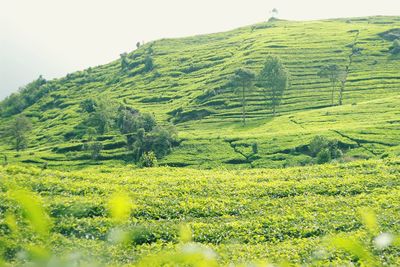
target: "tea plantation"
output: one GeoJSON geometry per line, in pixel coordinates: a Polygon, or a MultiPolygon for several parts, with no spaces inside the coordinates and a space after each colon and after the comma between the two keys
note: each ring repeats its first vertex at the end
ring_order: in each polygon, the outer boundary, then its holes
{"type": "Polygon", "coordinates": [[[400,50],[400,17],[373,17],[308,21],[285,21],[276,19],[226,32],[175,39],[164,39],[146,43],[108,64],[71,73],[65,77],[48,81],[40,77],[0,103],[0,267],[7,266],[400,266],[400,50]],[[238,94],[232,79],[239,68],[244,74],[259,73],[270,56],[278,58],[289,80],[274,114],[259,79],[253,79],[246,96],[238,94]],[[336,80],[320,74],[323,67],[340,70],[336,80]],[[341,104],[339,87],[343,91],[341,104]]]}
{"type": "Polygon", "coordinates": [[[351,158],[374,158],[398,153],[398,92],[400,83],[398,55],[390,53],[394,38],[399,37],[400,17],[369,17],[305,22],[274,21],[248,26],[228,32],[177,39],[165,39],[151,42],[109,64],[72,73],[63,78],[49,81],[38,80],[36,85],[38,93],[28,97],[21,104],[19,99],[12,99],[1,104],[0,132],[5,136],[0,139],[0,148],[10,161],[24,162],[63,168],[67,166],[74,168],[95,164],[127,164],[127,156],[125,138],[112,128],[104,133],[97,133],[96,138],[103,146],[100,161],[92,162],[89,153],[82,148],[88,137],[82,125],[86,117],[79,104],[88,99],[97,98],[153,114],[160,124],[174,124],[180,139],[180,145],[158,162],[162,165],[182,167],[211,168],[218,166],[231,168],[268,167],[281,167],[307,164],[311,159],[309,153],[303,149],[317,133],[341,141],[341,149],[351,158]],[[241,126],[241,100],[229,83],[230,77],[236,68],[245,67],[256,72],[260,70],[268,55],[278,55],[290,74],[290,87],[284,92],[281,104],[277,108],[277,116],[273,117],[261,89],[253,88],[246,99],[248,123],[246,127],[241,126]],[[342,106],[337,106],[338,91],[334,92],[334,107],[331,107],[331,82],[326,78],[320,78],[317,74],[321,67],[330,64],[336,64],[343,69],[347,64],[355,44],[358,52],[353,58],[344,93],[342,106]],[[14,153],[13,140],[6,135],[6,130],[19,113],[31,119],[33,128],[29,136],[28,150],[14,153]],[[258,153],[251,159],[247,150],[257,143],[258,153]]]}
{"type": "MultiPolygon", "coordinates": [[[[189,228],[192,242],[187,245],[199,249],[221,265],[256,262],[262,260],[290,266],[301,265],[350,265],[377,266],[385,264],[391,266],[400,265],[400,254],[399,240],[395,235],[399,233],[400,181],[400,162],[392,160],[380,161],[361,161],[353,163],[279,169],[229,170],[199,170],[176,168],[157,168],[138,170],[119,168],[88,169],[70,172],[48,171],[35,168],[12,165],[0,169],[2,203],[0,217],[1,240],[5,248],[5,256],[12,261],[22,261],[17,249],[34,244],[47,245],[55,254],[79,253],[80,260],[89,260],[121,266],[125,264],[130,265],[144,260],[150,255],[181,250],[180,226],[189,228]],[[17,231],[30,231],[20,210],[24,205],[17,204],[12,191],[25,189],[40,196],[45,210],[53,220],[49,227],[50,234],[45,241],[26,234],[19,241],[17,231]],[[122,225],[115,222],[110,216],[109,201],[116,194],[128,196],[132,208],[122,225]],[[118,225],[136,234],[126,244],[115,244],[109,239],[118,225]],[[393,238],[391,243],[381,247],[374,245],[374,239],[385,232],[393,238]],[[16,214],[16,233],[8,226],[10,214],[16,214]],[[350,244],[342,247],[334,243],[344,237],[350,244]],[[350,246],[353,241],[362,244],[362,252],[350,246]]],[[[183,254],[197,251],[183,250],[183,254]]]]}

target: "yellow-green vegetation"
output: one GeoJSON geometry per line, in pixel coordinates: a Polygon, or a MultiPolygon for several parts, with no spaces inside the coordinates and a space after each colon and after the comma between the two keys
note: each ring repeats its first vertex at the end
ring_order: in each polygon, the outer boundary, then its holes
{"type": "Polygon", "coordinates": [[[51,254],[66,261],[94,261],[102,264],[118,266],[140,264],[147,266],[156,266],[165,263],[190,262],[195,266],[226,265],[230,263],[269,262],[289,266],[305,265],[318,266],[323,265],[398,266],[400,262],[399,232],[400,196],[400,162],[394,159],[361,161],[343,164],[331,164],[281,169],[227,170],[197,170],[185,168],[154,168],[138,170],[106,167],[64,172],[17,165],[0,167],[0,240],[3,260],[14,265],[28,261],[45,262],[51,254]],[[200,259],[207,262],[200,265],[200,259]]]}
{"type": "Polygon", "coordinates": [[[92,164],[102,164],[111,165],[126,164],[126,140],[117,129],[95,134],[94,138],[102,145],[101,156],[92,161],[91,153],[82,149],[83,145],[93,133],[87,129],[84,136],[79,135],[79,128],[86,115],[81,113],[80,104],[85,100],[96,97],[137,109],[144,113],[152,113],[161,125],[174,123],[181,139],[180,145],[174,148],[170,154],[158,159],[158,164],[183,167],[210,168],[221,166],[229,168],[278,167],[308,164],[316,160],[305,149],[314,135],[323,135],[333,140],[337,139],[343,154],[343,160],[362,158],[378,158],[399,153],[398,129],[399,125],[397,107],[399,103],[398,92],[400,85],[399,69],[400,61],[394,45],[399,37],[400,17],[369,17],[305,22],[296,22],[275,20],[241,28],[228,32],[177,39],[165,39],[147,43],[131,53],[122,54],[120,59],[108,64],[72,73],[63,78],[45,82],[42,77],[25,88],[29,93],[11,97],[1,104],[0,132],[5,133],[15,119],[16,114],[23,114],[32,121],[33,131],[27,135],[28,149],[22,152],[14,152],[14,141],[8,137],[1,138],[0,148],[10,162],[23,162],[62,168],[76,168],[92,164]],[[284,92],[274,117],[262,88],[255,88],[246,97],[246,127],[241,127],[242,111],[241,99],[229,82],[236,68],[245,68],[259,74],[270,55],[278,57],[289,74],[290,86],[284,92]],[[333,99],[336,106],[342,101],[344,105],[331,107],[332,84],[329,78],[318,76],[322,67],[334,64],[347,75],[338,80],[333,99]],[[251,151],[256,144],[258,154],[251,151]]]}
{"type": "Polygon", "coordinates": [[[400,110],[399,42],[400,38],[400,17],[369,17],[303,22],[274,20],[226,32],[178,39],[164,39],[148,43],[108,64],[72,73],[63,78],[47,81],[42,76],[0,103],[0,266],[218,266],[273,263],[282,266],[400,266],[400,110]]]}

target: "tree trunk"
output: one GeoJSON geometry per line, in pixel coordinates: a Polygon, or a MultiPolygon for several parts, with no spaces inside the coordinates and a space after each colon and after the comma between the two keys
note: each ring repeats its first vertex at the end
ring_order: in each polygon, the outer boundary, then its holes
{"type": "Polygon", "coordinates": [[[245,85],[243,85],[242,90],[242,122],[244,127],[246,124],[246,109],[245,105],[246,107],[245,96],[245,85]]]}
{"type": "Polygon", "coordinates": [[[336,85],[336,84],[335,80],[332,81],[332,85],[331,100],[331,106],[334,106],[334,93],[336,85]]]}
{"type": "Polygon", "coordinates": [[[272,107],[273,115],[275,118],[276,112],[276,92],[274,88],[272,88],[272,101],[271,99],[272,107]]]}
{"type": "Polygon", "coordinates": [[[343,103],[343,95],[345,88],[348,76],[349,75],[351,66],[353,62],[354,50],[353,50],[357,43],[358,38],[359,36],[359,32],[357,32],[354,39],[352,46],[352,50],[349,56],[349,60],[348,64],[345,69],[345,76],[342,81],[339,93],[339,105],[342,105],[343,103]]]}
{"type": "Polygon", "coordinates": [[[339,105],[342,105],[343,103],[343,94],[345,87],[345,81],[343,81],[340,88],[339,95],[339,105]]]}

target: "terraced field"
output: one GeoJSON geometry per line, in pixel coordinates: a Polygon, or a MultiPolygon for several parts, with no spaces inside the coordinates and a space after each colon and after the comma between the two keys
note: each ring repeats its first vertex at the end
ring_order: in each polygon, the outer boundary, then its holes
{"type": "Polygon", "coordinates": [[[48,171],[35,168],[12,165],[0,168],[0,197],[5,200],[0,203],[0,242],[9,260],[18,262],[22,259],[15,254],[18,248],[29,249],[29,245],[47,246],[53,253],[67,255],[71,252],[83,263],[88,258],[117,266],[132,265],[145,259],[172,260],[161,253],[176,253],[172,262],[181,259],[178,255],[192,257],[200,249],[211,260],[223,265],[260,260],[266,260],[286,266],[308,265],[315,266],[333,266],[354,264],[358,266],[396,266],[400,264],[400,243],[397,238],[380,248],[372,240],[383,232],[393,237],[399,234],[400,195],[400,162],[396,160],[386,160],[281,169],[227,170],[200,170],[176,168],[155,168],[136,171],[125,168],[89,168],[81,171],[67,172],[48,171]],[[25,223],[13,193],[17,189],[25,189],[39,195],[43,201],[45,210],[50,214],[52,220],[50,237],[43,239],[33,237],[25,223]],[[136,233],[128,244],[121,246],[110,241],[110,233],[115,233],[116,222],[109,216],[109,201],[115,193],[129,197],[134,202],[128,217],[121,228],[136,233]],[[183,247],[179,229],[182,224],[190,230],[192,242],[183,247]],[[21,240],[15,232],[9,230],[10,212],[16,214],[18,233],[24,233],[21,240]],[[362,249],[357,248],[352,242],[360,242],[362,249]],[[376,223],[371,214],[377,214],[376,223]],[[345,242],[339,243],[340,238],[345,238],[345,242]]]}
{"type": "MultiPolygon", "coordinates": [[[[398,154],[398,110],[400,80],[399,71],[400,59],[388,52],[392,42],[381,34],[400,27],[400,17],[371,17],[304,22],[277,21],[252,25],[228,32],[177,39],[165,39],[151,42],[128,54],[129,70],[121,72],[121,60],[70,74],[66,77],[48,83],[50,90],[35,103],[21,112],[33,120],[34,129],[30,137],[31,141],[29,151],[14,153],[7,138],[1,139],[0,147],[11,161],[22,161],[41,165],[45,162],[54,167],[67,165],[73,167],[91,164],[127,164],[122,160],[126,152],[124,138],[112,131],[98,138],[104,145],[101,162],[91,162],[86,152],[80,149],[84,140],[65,138],[83,120],[78,107],[80,102],[95,95],[119,102],[146,112],[153,113],[161,123],[174,122],[182,141],[172,154],[162,160],[161,164],[207,168],[222,166],[231,168],[266,167],[279,167],[304,164],[310,159],[304,149],[314,135],[321,134],[340,140],[348,158],[384,157],[390,154],[398,154]],[[248,99],[249,123],[247,127],[240,127],[240,100],[227,83],[235,68],[242,66],[259,72],[266,57],[271,54],[279,56],[291,74],[291,86],[285,93],[277,117],[273,118],[259,89],[254,90],[248,99]],[[320,66],[336,63],[343,68],[347,63],[356,31],[360,31],[356,43],[362,54],[354,57],[344,95],[344,106],[330,108],[331,94],[330,81],[316,76],[320,66]],[[254,142],[258,144],[259,152],[257,158],[250,161],[244,154],[254,142]],[[143,61],[149,54],[154,60],[154,68],[150,71],[144,71],[143,61]],[[374,112],[373,119],[367,112],[374,112]]],[[[0,123],[5,128],[14,117],[2,117],[0,123]]]]}

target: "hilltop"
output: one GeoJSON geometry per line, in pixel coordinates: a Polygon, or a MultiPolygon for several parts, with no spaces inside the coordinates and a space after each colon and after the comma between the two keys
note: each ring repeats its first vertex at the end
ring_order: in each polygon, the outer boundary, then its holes
{"type": "Polygon", "coordinates": [[[80,103],[86,99],[97,97],[117,102],[144,112],[152,113],[161,125],[174,124],[179,134],[180,143],[171,153],[158,162],[163,165],[208,168],[222,166],[231,168],[266,167],[279,167],[308,164],[311,159],[308,147],[311,139],[317,135],[323,135],[330,139],[336,139],[347,160],[362,158],[379,158],[400,154],[399,121],[400,58],[390,52],[393,42],[399,35],[400,17],[368,17],[304,22],[282,21],[272,21],[244,27],[227,32],[176,39],[163,39],[148,43],[108,64],[72,73],[63,78],[49,81],[38,80],[35,85],[37,92],[30,100],[20,105],[18,96],[2,102],[0,124],[3,132],[20,113],[32,120],[33,130],[29,136],[29,146],[25,151],[15,152],[8,137],[0,139],[0,148],[9,160],[58,167],[85,166],[91,164],[125,164],[126,151],[124,138],[114,130],[96,137],[104,146],[100,160],[92,161],[86,151],[81,150],[86,137],[79,135],[79,126],[83,119],[80,103]],[[278,55],[290,74],[290,87],[284,94],[277,116],[273,116],[259,91],[254,90],[248,98],[248,126],[242,127],[240,123],[241,117],[240,100],[229,85],[229,78],[237,67],[244,67],[259,72],[267,55],[278,55]],[[359,33],[356,43],[361,53],[355,57],[348,78],[342,106],[331,106],[331,87],[328,79],[318,77],[319,68],[327,64],[346,66],[355,36],[355,32],[359,33]],[[252,145],[257,144],[257,155],[250,157],[252,145]]]}

